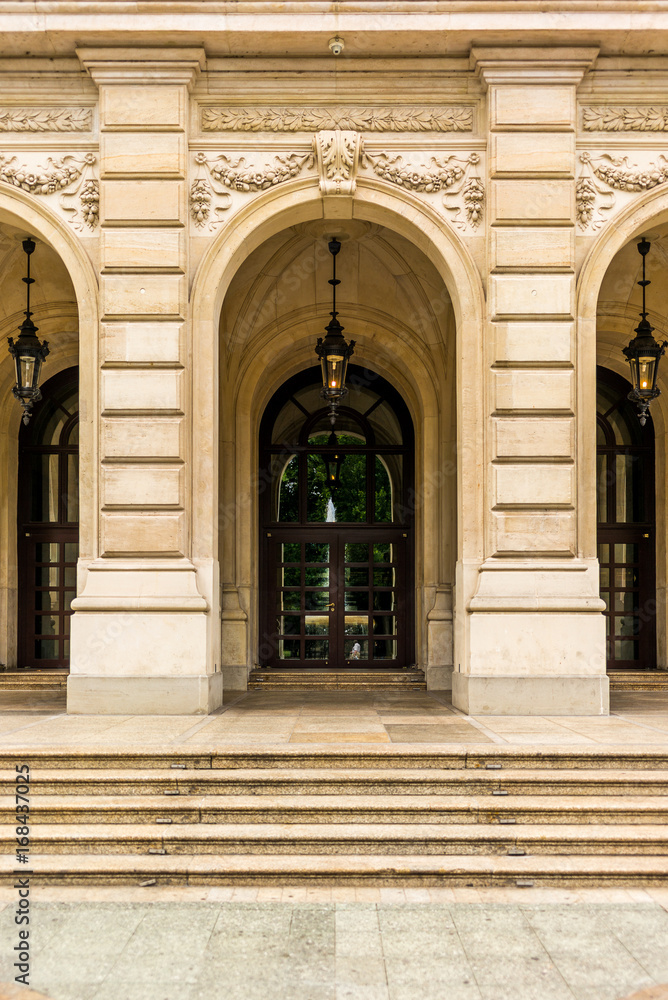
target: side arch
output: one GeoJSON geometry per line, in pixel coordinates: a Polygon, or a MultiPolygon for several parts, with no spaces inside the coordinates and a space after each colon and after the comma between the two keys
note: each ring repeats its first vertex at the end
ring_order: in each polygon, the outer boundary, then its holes
{"type": "MultiPolygon", "coordinates": [[[[78,339],[72,330],[74,316],[70,310],[54,311],[42,327],[38,313],[34,316],[42,336],[49,340],[52,351],[43,370],[43,377],[48,378],[73,365],[80,364],[81,434],[80,449],[82,472],[80,483],[81,524],[80,533],[82,566],[97,556],[97,464],[98,458],[96,413],[98,409],[98,286],[95,271],[82,243],[65,222],[50,209],[22,190],[0,185],[0,222],[16,228],[46,244],[60,257],[72,281],[77,302],[78,339]],[[55,332],[61,322],[68,328],[62,344],[55,343],[55,332]]],[[[16,516],[18,473],[18,435],[21,419],[21,409],[11,391],[14,381],[13,367],[4,338],[0,343],[0,637],[0,662],[12,667],[16,662],[16,615],[17,611],[16,516]]]]}
{"type": "MultiPolygon", "coordinates": [[[[598,329],[597,307],[604,278],[616,254],[629,242],[644,235],[651,228],[668,224],[668,190],[662,185],[637,198],[606,226],[590,248],[579,275],[576,298],[578,387],[578,405],[579,495],[581,499],[578,513],[580,545],[590,557],[596,553],[596,500],[594,472],[596,457],[596,364],[600,365],[628,379],[628,366],[621,351],[631,337],[637,318],[632,321],[626,316],[607,316],[603,330],[598,329]]],[[[651,411],[655,433],[656,569],[657,607],[665,609],[668,590],[668,541],[666,519],[668,496],[668,374],[664,360],[657,383],[663,394],[652,403],[651,411]]],[[[657,665],[665,670],[668,666],[668,625],[665,612],[657,616],[657,665]]],[[[668,339],[668,329],[656,328],[656,338],[668,339]]]]}

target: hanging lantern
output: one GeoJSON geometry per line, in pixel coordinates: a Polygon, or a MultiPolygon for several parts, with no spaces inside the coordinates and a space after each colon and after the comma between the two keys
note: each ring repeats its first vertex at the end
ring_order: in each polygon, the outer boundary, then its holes
{"type": "Polygon", "coordinates": [[[336,287],[340,282],[336,277],[336,257],[342,245],[336,238],[332,238],[328,245],[333,261],[333,278],[328,280],[332,288],[332,304],[331,319],[326,328],[326,338],[318,338],[316,352],[321,362],[323,386],[321,396],[330,404],[331,414],[335,415],[335,408],[348,391],[345,384],[348,359],[353,354],[355,342],[347,343],[342,335],[343,328],[337,319],[336,300],[336,287]]]}
{"type": "MultiPolygon", "coordinates": [[[[330,492],[333,492],[339,488],[341,468],[345,457],[339,450],[327,452],[323,457],[326,469],[327,483],[330,492]]],[[[327,441],[328,447],[334,449],[338,449],[338,440],[333,429],[327,441]]]]}
{"type": "Polygon", "coordinates": [[[652,335],[654,329],[647,319],[645,287],[651,283],[645,276],[645,261],[651,243],[643,238],[638,242],[638,250],[642,258],[642,279],[638,283],[642,288],[642,305],[641,320],[635,330],[636,336],[623,351],[630,365],[633,388],[627,398],[636,404],[640,423],[644,427],[650,402],[661,394],[656,386],[659,364],[659,360],[663,355],[668,342],[657,342],[652,335]]]}
{"type": "Polygon", "coordinates": [[[21,403],[24,409],[23,418],[24,425],[29,422],[32,406],[42,398],[39,383],[42,363],[49,353],[47,341],[41,343],[36,335],[38,329],[31,320],[32,313],[30,309],[30,285],[35,281],[30,276],[30,258],[35,249],[35,242],[30,238],[26,238],[22,245],[27,258],[27,276],[22,279],[26,285],[26,301],[25,318],[19,329],[19,338],[14,342],[13,338],[8,338],[9,352],[14,359],[16,371],[16,383],[12,390],[14,395],[21,403]]]}

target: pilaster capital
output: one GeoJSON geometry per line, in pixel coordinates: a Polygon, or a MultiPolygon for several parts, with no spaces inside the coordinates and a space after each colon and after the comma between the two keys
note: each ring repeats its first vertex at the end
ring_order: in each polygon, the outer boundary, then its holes
{"type": "Polygon", "coordinates": [[[516,85],[520,84],[549,85],[579,84],[598,56],[599,47],[582,47],[560,46],[521,48],[480,47],[471,48],[470,64],[476,75],[486,85],[516,85]]]}
{"type": "Polygon", "coordinates": [[[138,83],[147,84],[181,84],[191,88],[206,65],[206,54],[204,48],[160,48],[144,47],[100,48],[86,47],[75,49],[79,60],[97,85],[138,83]]]}

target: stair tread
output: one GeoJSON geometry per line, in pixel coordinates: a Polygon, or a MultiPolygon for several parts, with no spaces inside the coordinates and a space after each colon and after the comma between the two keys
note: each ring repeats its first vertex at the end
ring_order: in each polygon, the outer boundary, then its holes
{"type": "MultiPolygon", "coordinates": [[[[69,840],[146,840],[167,842],[180,839],[250,841],[277,840],[287,842],[305,839],[316,841],[343,840],[422,840],[435,839],[440,841],[459,840],[469,841],[492,840],[575,840],[650,841],[668,844],[668,830],[662,826],[622,825],[609,826],[598,824],[536,826],[529,824],[515,824],[511,827],[494,824],[453,824],[449,825],[421,823],[392,824],[372,823],[331,824],[285,823],[229,824],[196,824],[186,823],[163,826],[155,824],[99,824],[89,828],[74,824],[43,824],[31,830],[31,841],[38,842],[69,840]]],[[[15,844],[15,825],[2,824],[0,828],[0,841],[15,844]]]]}
{"type": "MultiPolygon", "coordinates": [[[[250,867],[259,873],[293,873],[314,874],[331,872],[374,875],[423,872],[436,875],[451,873],[505,874],[520,879],[534,873],[570,873],[576,876],[589,873],[624,874],[634,877],[652,874],[668,877],[668,857],[649,855],[531,855],[525,856],[487,855],[405,855],[388,857],[383,855],[197,855],[121,855],[79,854],[75,855],[33,854],[28,872],[32,872],[35,882],[40,874],[59,874],[68,869],[75,876],[89,872],[97,875],[114,874],[187,872],[217,875],[236,873],[246,875],[250,867]]],[[[0,858],[0,873],[14,878],[15,858],[3,854],[0,858]]]]}
{"type": "MultiPolygon", "coordinates": [[[[61,809],[102,812],[122,808],[130,810],[155,809],[164,812],[214,808],[244,809],[265,811],[274,808],[323,810],[395,810],[405,808],[428,811],[432,809],[454,810],[471,808],[498,811],[560,809],[582,812],[593,810],[624,811],[649,811],[668,810],[668,795],[626,795],[621,799],[612,799],[608,796],[590,796],[510,795],[501,797],[461,795],[410,795],[394,796],[365,794],[316,795],[300,794],[288,795],[226,794],[216,795],[184,794],[174,798],[157,795],[142,796],[140,802],[126,795],[59,795],[39,796],[31,800],[31,816],[61,809]]],[[[15,803],[14,796],[0,796],[0,810],[14,811],[15,803]]]]}

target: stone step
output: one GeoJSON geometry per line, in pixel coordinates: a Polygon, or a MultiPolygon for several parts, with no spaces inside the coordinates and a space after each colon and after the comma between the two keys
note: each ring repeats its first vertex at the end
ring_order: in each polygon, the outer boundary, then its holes
{"type": "Polygon", "coordinates": [[[7,690],[30,690],[37,691],[50,690],[65,691],[67,687],[68,670],[55,669],[51,670],[41,670],[24,669],[20,670],[0,670],[0,692],[7,690]]]}
{"type": "Polygon", "coordinates": [[[394,670],[357,670],[353,668],[322,670],[297,669],[285,670],[273,669],[257,669],[250,672],[248,685],[250,690],[293,691],[369,691],[426,690],[426,679],[423,671],[406,669],[394,670]]]}
{"type": "MultiPolygon", "coordinates": [[[[39,854],[147,854],[163,851],[167,854],[310,855],[328,854],[415,855],[436,855],[503,854],[520,849],[527,854],[565,854],[668,855],[668,830],[662,826],[621,825],[608,827],[594,824],[572,826],[538,827],[530,825],[503,826],[478,824],[435,825],[431,824],[264,824],[177,824],[162,828],[152,824],[96,825],[92,827],[64,824],[45,824],[31,829],[30,851],[39,854]]],[[[12,854],[16,845],[14,826],[1,826],[0,831],[0,851],[12,854]]]]}
{"type": "MultiPolygon", "coordinates": [[[[143,796],[130,799],[124,796],[34,796],[30,806],[30,824],[33,829],[44,824],[166,824],[277,824],[423,823],[436,824],[568,824],[657,825],[668,824],[668,796],[626,796],[619,798],[604,796],[521,796],[361,795],[266,795],[143,796]]],[[[15,816],[14,797],[4,796],[0,798],[0,824],[12,824],[15,816]]]]}
{"type": "Polygon", "coordinates": [[[657,670],[635,671],[618,670],[608,672],[610,691],[668,691],[668,671],[657,670]]]}
{"type": "MultiPolygon", "coordinates": [[[[81,768],[76,770],[40,769],[31,771],[30,797],[45,795],[163,795],[175,798],[180,795],[267,795],[288,794],[327,795],[454,795],[477,794],[500,797],[506,795],[637,795],[668,796],[668,771],[640,770],[623,771],[603,770],[554,771],[521,769],[517,770],[397,770],[361,768],[345,770],[287,768],[261,769],[178,769],[158,771],[152,769],[129,771],[125,769],[94,770],[81,768]]],[[[10,775],[0,780],[0,795],[12,794],[15,786],[14,777],[10,775]]]]}
{"type": "MultiPolygon", "coordinates": [[[[30,875],[31,885],[243,885],[458,886],[625,886],[668,886],[668,858],[654,855],[583,855],[569,856],[547,855],[516,856],[498,855],[305,855],[126,855],[79,854],[75,855],[34,854],[23,872],[30,875]]],[[[17,880],[15,856],[0,856],[0,884],[11,885],[17,880]]]]}
{"type": "Polygon", "coordinates": [[[28,764],[31,769],[70,771],[82,769],[171,771],[183,769],[208,770],[231,769],[238,771],[258,769],[325,769],[336,772],[342,769],[382,769],[403,771],[433,769],[465,770],[469,773],[488,770],[506,772],[511,769],[546,770],[590,770],[597,773],[606,770],[643,770],[668,771],[668,751],[660,748],[607,746],[587,747],[555,747],[527,748],[503,745],[455,746],[431,746],[427,750],[423,744],[386,744],[373,746],[341,748],[324,745],[307,749],[295,746],[284,746],[265,749],[221,746],[214,751],[178,750],[157,750],[146,747],[128,747],[123,751],[63,746],[57,750],[41,749],[0,750],[0,769],[14,773],[16,765],[28,764]]]}

